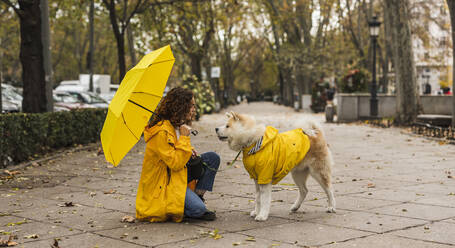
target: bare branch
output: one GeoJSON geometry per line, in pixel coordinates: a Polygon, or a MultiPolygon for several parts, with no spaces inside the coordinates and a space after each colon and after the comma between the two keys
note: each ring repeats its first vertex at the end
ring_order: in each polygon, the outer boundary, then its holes
{"type": "Polygon", "coordinates": [[[8,6],[12,8],[13,8],[13,9],[17,15],[21,16],[22,15],[22,11],[15,6],[8,0],[0,0],[3,2],[8,6]]]}

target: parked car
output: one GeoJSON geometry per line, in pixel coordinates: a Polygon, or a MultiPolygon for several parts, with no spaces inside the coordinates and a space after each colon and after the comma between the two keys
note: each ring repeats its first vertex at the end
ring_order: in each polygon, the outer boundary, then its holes
{"type": "Polygon", "coordinates": [[[17,88],[14,87],[10,85],[5,84],[1,84],[2,102],[2,106],[5,101],[5,105],[7,105],[12,109],[15,104],[14,111],[12,112],[20,112],[22,109],[22,100],[23,98],[21,94],[19,94],[17,88]]]}
{"type": "Polygon", "coordinates": [[[54,111],[62,111],[75,109],[84,108],[94,108],[94,106],[87,104],[84,103],[80,101],[74,96],[69,93],[65,92],[58,92],[54,91],[53,93],[54,105],[54,111]]]}
{"type": "Polygon", "coordinates": [[[68,93],[74,96],[80,101],[83,103],[88,104],[94,107],[99,108],[108,108],[109,103],[98,95],[94,93],[90,92],[74,91],[65,91],[68,93]]]}
{"type": "Polygon", "coordinates": [[[14,103],[4,99],[2,95],[2,108],[1,113],[6,113],[19,112],[20,110],[19,106],[18,105],[14,103]]]}

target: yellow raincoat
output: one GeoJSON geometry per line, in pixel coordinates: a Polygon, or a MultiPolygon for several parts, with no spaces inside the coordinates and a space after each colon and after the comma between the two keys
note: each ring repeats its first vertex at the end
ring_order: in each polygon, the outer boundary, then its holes
{"type": "Polygon", "coordinates": [[[186,164],[192,154],[192,149],[189,136],[180,136],[178,140],[176,134],[175,129],[167,119],[150,128],[146,128],[144,132],[144,138],[147,144],[143,164],[141,176],[139,183],[136,201],[136,218],[153,222],[161,222],[170,219],[176,222],[180,222],[183,218],[185,197],[187,185],[187,171],[186,164]]]}
{"type": "Polygon", "coordinates": [[[267,125],[265,133],[261,140],[247,148],[243,149],[243,163],[251,178],[257,180],[258,184],[267,184],[271,182],[274,185],[280,181],[304,158],[310,147],[310,141],[307,135],[305,135],[302,129],[296,129],[278,134],[278,130],[270,126],[267,125]]]}

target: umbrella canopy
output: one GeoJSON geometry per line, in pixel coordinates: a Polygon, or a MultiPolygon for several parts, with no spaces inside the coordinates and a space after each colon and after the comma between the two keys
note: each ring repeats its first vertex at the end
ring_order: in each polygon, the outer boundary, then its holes
{"type": "Polygon", "coordinates": [[[139,140],[150,118],[152,113],[156,108],[163,94],[167,81],[175,60],[169,45],[151,52],[144,56],[136,66],[127,72],[120,85],[114,97],[109,105],[108,112],[101,134],[101,141],[106,160],[116,166],[118,165],[121,160],[139,140]]]}

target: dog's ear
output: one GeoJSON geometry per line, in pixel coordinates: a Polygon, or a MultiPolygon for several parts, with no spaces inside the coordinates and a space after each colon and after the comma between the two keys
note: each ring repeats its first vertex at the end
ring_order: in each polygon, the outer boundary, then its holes
{"type": "Polygon", "coordinates": [[[238,121],[240,119],[238,114],[232,111],[230,113],[232,117],[232,119],[233,117],[235,121],[238,121]]]}

